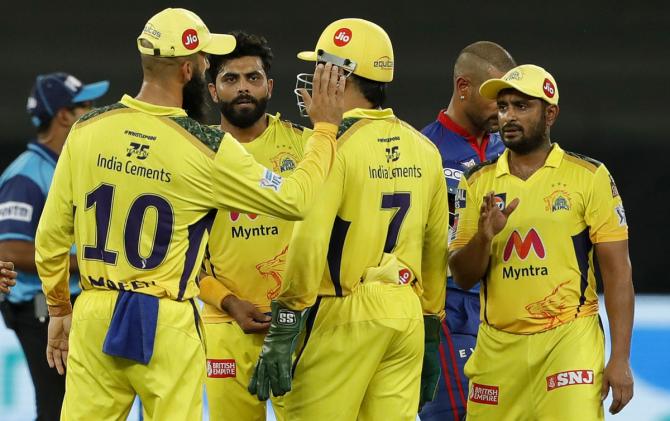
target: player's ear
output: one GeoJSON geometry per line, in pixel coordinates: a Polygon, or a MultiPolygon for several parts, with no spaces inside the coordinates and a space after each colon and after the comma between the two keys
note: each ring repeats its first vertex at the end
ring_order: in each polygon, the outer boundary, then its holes
{"type": "Polygon", "coordinates": [[[544,110],[545,114],[545,118],[547,126],[548,127],[552,127],[555,122],[559,114],[559,107],[558,105],[548,104],[544,110]]]}
{"type": "Polygon", "coordinates": [[[57,124],[64,127],[68,127],[72,126],[77,119],[73,112],[67,108],[60,108],[54,115],[52,121],[57,124]]]}
{"type": "Polygon", "coordinates": [[[471,94],[469,91],[472,84],[471,84],[470,80],[462,76],[458,76],[455,82],[455,86],[458,96],[462,99],[468,98],[471,94]]]}
{"type": "Polygon", "coordinates": [[[181,78],[184,83],[188,83],[192,79],[194,74],[196,70],[193,61],[188,59],[183,59],[180,63],[179,69],[181,78]]]}
{"type": "Polygon", "coordinates": [[[273,85],[274,85],[274,81],[273,79],[269,79],[267,80],[268,92],[268,99],[270,99],[272,95],[273,85]]]}
{"type": "Polygon", "coordinates": [[[212,99],[214,103],[218,103],[219,101],[218,95],[216,89],[216,87],[214,83],[208,83],[208,88],[211,98],[212,99]]]}

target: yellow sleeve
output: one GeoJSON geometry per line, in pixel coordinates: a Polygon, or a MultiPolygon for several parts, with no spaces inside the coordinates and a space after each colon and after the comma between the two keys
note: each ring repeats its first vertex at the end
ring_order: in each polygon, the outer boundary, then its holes
{"type": "Polygon", "coordinates": [[[464,176],[460,180],[455,199],[455,215],[454,226],[451,233],[454,237],[450,243],[449,250],[453,251],[465,246],[476,233],[478,229],[479,211],[481,205],[481,201],[477,201],[477,195],[474,194],[472,187],[464,176]]]}
{"type": "Polygon", "coordinates": [[[426,227],[422,255],[422,279],[423,293],[421,297],[423,312],[427,315],[438,315],[443,319],[445,302],[448,252],[449,210],[447,190],[442,171],[441,159],[436,151],[435,186],[426,227]]]}
{"type": "Polygon", "coordinates": [[[257,213],[277,217],[288,220],[298,220],[304,217],[316,193],[321,187],[327,176],[335,156],[337,126],[327,123],[318,123],[305,149],[305,156],[294,171],[289,177],[283,178],[259,164],[238,142],[228,135],[224,137],[215,158],[213,187],[214,199],[218,207],[250,213],[257,213]]]}
{"type": "Polygon", "coordinates": [[[295,224],[289,246],[286,270],[282,284],[282,292],[277,299],[286,307],[295,310],[301,310],[314,304],[318,293],[321,282],[323,280],[332,227],[339,208],[343,190],[345,169],[342,157],[338,155],[332,171],[316,200],[314,205],[304,220],[295,224]]]}
{"type": "Polygon", "coordinates": [[[63,316],[73,312],[70,300],[69,281],[70,252],[74,239],[74,214],[69,144],[71,135],[65,144],[56,166],[52,182],[36,233],[35,248],[35,258],[36,264],[51,316],[63,316]]]}
{"type": "Polygon", "coordinates": [[[207,275],[200,279],[200,287],[199,298],[206,303],[216,307],[218,309],[223,311],[221,305],[223,299],[234,293],[228,289],[225,285],[214,277],[209,275],[207,275]]]}
{"type": "Polygon", "coordinates": [[[623,207],[622,200],[619,194],[614,180],[605,166],[602,165],[598,167],[594,176],[591,194],[586,207],[585,216],[585,220],[590,229],[590,238],[593,244],[604,242],[619,241],[628,239],[628,228],[623,207]]]}

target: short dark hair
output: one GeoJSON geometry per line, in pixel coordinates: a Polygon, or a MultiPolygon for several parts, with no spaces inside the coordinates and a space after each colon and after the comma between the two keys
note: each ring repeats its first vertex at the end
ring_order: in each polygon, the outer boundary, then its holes
{"type": "Polygon", "coordinates": [[[242,57],[251,56],[260,58],[266,75],[269,74],[272,65],[273,55],[271,48],[268,46],[266,38],[262,36],[254,34],[250,34],[242,31],[233,31],[228,33],[236,38],[236,48],[231,52],[224,55],[209,55],[209,61],[210,65],[208,72],[211,82],[215,82],[220,69],[224,66],[227,61],[242,57]]]}
{"type": "Polygon", "coordinates": [[[489,78],[488,68],[492,67],[504,73],[517,66],[516,62],[513,58],[503,47],[496,43],[489,41],[478,41],[465,47],[459,54],[454,65],[454,78],[466,74],[472,77],[476,84],[480,84],[489,78]]]}
{"type": "Polygon", "coordinates": [[[379,108],[383,106],[386,100],[386,89],[387,83],[376,81],[359,76],[352,73],[348,78],[348,81],[353,81],[356,85],[367,101],[371,103],[373,108],[379,108]]]}

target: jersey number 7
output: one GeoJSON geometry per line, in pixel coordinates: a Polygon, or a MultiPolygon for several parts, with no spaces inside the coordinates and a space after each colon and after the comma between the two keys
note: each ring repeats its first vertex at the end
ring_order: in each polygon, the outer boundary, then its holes
{"type": "Polygon", "coordinates": [[[411,192],[396,192],[394,193],[386,193],[382,194],[381,207],[382,210],[393,210],[395,211],[388,227],[384,250],[385,253],[391,253],[396,245],[400,229],[407,213],[411,205],[411,192]]]}

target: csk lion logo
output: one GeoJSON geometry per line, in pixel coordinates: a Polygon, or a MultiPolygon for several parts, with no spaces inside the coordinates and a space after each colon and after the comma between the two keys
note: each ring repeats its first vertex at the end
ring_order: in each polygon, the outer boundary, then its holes
{"type": "Polygon", "coordinates": [[[565,322],[559,318],[560,314],[566,309],[568,296],[566,295],[559,294],[559,290],[564,286],[571,282],[567,281],[560,284],[548,295],[541,300],[532,303],[526,306],[525,308],[534,318],[547,320],[544,329],[550,329],[565,322]]]}
{"type": "Polygon", "coordinates": [[[270,289],[266,293],[267,298],[271,300],[275,298],[279,295],[281,289],[282,277],[285,268],[286,260],[286,255],[288,248],[288,244],[280,253],[268,261],[262,262],[256,265],[256,268],[261,275],[267,280],[274,281],[275,285],[270,289]]]}

